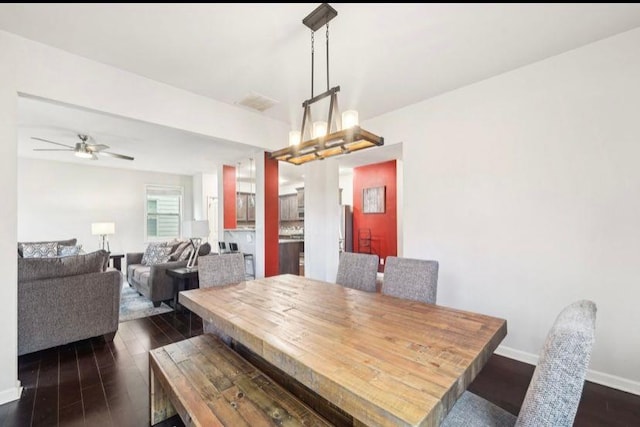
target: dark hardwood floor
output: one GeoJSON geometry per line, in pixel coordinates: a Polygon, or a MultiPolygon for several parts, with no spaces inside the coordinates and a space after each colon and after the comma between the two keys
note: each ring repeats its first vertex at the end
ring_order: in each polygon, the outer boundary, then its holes
{"type": "MultiPolygon", "coordinates": [[[[19,374],[24,390],[20,400],[0,406],[0,426],[149,426],[148,350],[203,333],[201,319],[187,311],[183,313],[169,313],[121,323],[113,343],[106,343],[101,339],[91,339],[19,357],[19,374]]],[[[527,389],[534,367],[530,365],[494,355],[472,384],[470,390],[517,415],[527,389]]],[[[575,426],[640,426],[640,397],[587,382],[576,419],[575,426]]],[[[160,425],[164,427],[183,425],[179,418],[174,417],[160,425]]]]}

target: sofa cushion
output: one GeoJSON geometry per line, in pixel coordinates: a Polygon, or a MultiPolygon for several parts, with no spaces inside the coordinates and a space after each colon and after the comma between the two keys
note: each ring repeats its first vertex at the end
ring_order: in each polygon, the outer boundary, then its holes
{"type": "Polygon", "coordinates": [[[132,278],[134,277],[134,273],[137,268],[141,266],[141,264],[128,264],[127,267],[127,276],[128,278],[132,278]]]}
{"type": "Polygon", "coordinates": [[[58,256],[58,242],[50,242],[48,243],[26,243],[22,245],[22,256],[25,258],[52,258],[58,256]]]}
{"type": "Polygon", "coordinates": [[[66,257],[46,258],[18,258],[18,280],[19,282],[71,276],[90,273],[105,271],[105,258],[107,263],[109,258],[109,252],[102,250],[86,254],[66,257]]]}
{"type": "Polygon", "coordinates": [[[65,245],[58,245],[58,256],[63,257],[69,256],[78,255],[81,253],[82,245],[67,246],[65,245]]]}
{"type": "Polygon", "coordinates": [[[151,267],[151,266],[136,265],[133,271],[133,279],[138,282],[140,282],[140,279],[142,275],[146,273],[150,273],[151,267]]]}
{"type": "Polygon", "coordinates": [[[22,258],[23,254],[22,246],[26,244],[33,244],[54,243],[58,243],[58,245],[67,246],[73,246],[77,244],[77,239],[75,238],[71,238],[73,239],[64,240],[52,241],[30,242],[18,242],[17,246],[18,250],[18,255],[22,258]]]}
{"type": "Polygon", "coordinates": [[[140,283],[147,288],[150,288],[149,280],[150,276],[150,271],[147,271],[140,274],[138,281],[140,283]]]}

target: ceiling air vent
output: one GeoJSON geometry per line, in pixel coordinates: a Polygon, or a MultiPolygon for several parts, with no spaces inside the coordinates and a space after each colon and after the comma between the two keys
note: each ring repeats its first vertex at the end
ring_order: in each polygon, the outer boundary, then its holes
{"type": "Polygon", "coordinates": [[[262,112],[270,108],[279,102],[278,101],[257,93],[250,93],[250,94],[237,103],[237,104],[262,112]]]}

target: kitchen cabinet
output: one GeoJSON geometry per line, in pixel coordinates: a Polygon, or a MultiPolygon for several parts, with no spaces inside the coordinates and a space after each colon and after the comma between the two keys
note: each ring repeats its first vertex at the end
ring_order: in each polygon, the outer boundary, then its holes
{"type": "Polygon", "coordinates": [[[255,221],[255,194],[251,193],[240,193],[240,192],[236,194],[236,217],[237,221],[242,222],[250,222],[255,221]]]}
{"type": "Polygon", "coordinates": [[[243,193],[236,193],[236,217],[237,221],[241,221],[246,222],[247,220],[247,194],[243,193]]]}
{"type": "Polygon", "coordinates": [[[303,219],[304,217],[304,188],[297,188],[297,203],[298,211],[297,209],[299,219],[303,219]]]}
{"type": "Polygon", "coordinates": [[[289,274],[300,275],[300,254],[304,252],[304,240],[280,240],[279,247],[279,274],[289,274]]]}
{"type": "Polygon", "coordinates": [[[290,195],[280,196],[280,221],[299,221],[298,210],[298,203],[297,194],[290,195]]]}
{"type": "Polygon", "coordinates": [[[250,221],[255,221],[255,210],[256,206],[255,199],[255,194],[248,194],[247,197],[247,220],[250,221]]]}

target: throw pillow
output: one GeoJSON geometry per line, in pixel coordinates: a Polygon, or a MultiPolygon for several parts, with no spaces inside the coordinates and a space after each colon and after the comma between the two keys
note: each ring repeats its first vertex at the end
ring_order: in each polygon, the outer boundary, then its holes
{"type": "Polygon", "coordinates": [[[59,245],[58,248],[58,256],[62,257],[78,255],[82,249],[82,245],[67,246],[63,245],[59,245]]]}
{"type": "Polygon", "coordinates": [[[180,243],[171,254],[170,259],[172,261],[178,261],[181,255],[184,251],[186,249],[191,245],[190,241],[186,241],[180,243]]]}
{"type": "Polygon", "coordinates": [[[188,246],[181,254],[178,258],[177,260],[179,261],[183,261],[188,260],[190,256],[193,251],[194,250],[192,246],[188,246]]]}
{"type": "Polygon", "coordinates": [[[146,265],[150,266],[158,264],[161,264],[169,262],[171,253],[173,248],[170,246],[162,246],[158,247],[154,253],[148,257],[146,265]]]}
{"type": "Polygon", "coordinates": [[[160,247],[166,246],[166,242],[153,242],[148,244],[143,255],[141,262],[142,265],[147,265],[147,262],[150,256],[152,256],[157,250],[160,247]]]}
{"type": "Polygon", "coordinates": [[[48,243],[26,243],[22,245],[22,254],[24,258],[52,258],[58,256],[58,242],[50,242],[48,243]]]}
{"type": "Polygon", "coordinates": [[[173,246],[167,246],[166,241],[161,243],[150,243],[147,247],[143,256],[141,263],[144,265],[153,265],[161,263],[167,262],[173,249],[173,246]]]}
{"type": "Polygon", "coordinates": [[[18,242],[18,253],[20,257],[23,257],[23,246],[27,244],[35,244],[54,243],[58,243],[59,247],[60,245],[69,246],[73,246],[77,244],[77,239],[75,238],[71,238],[73,239],[54,241],[30,242],[18,242]]]}

